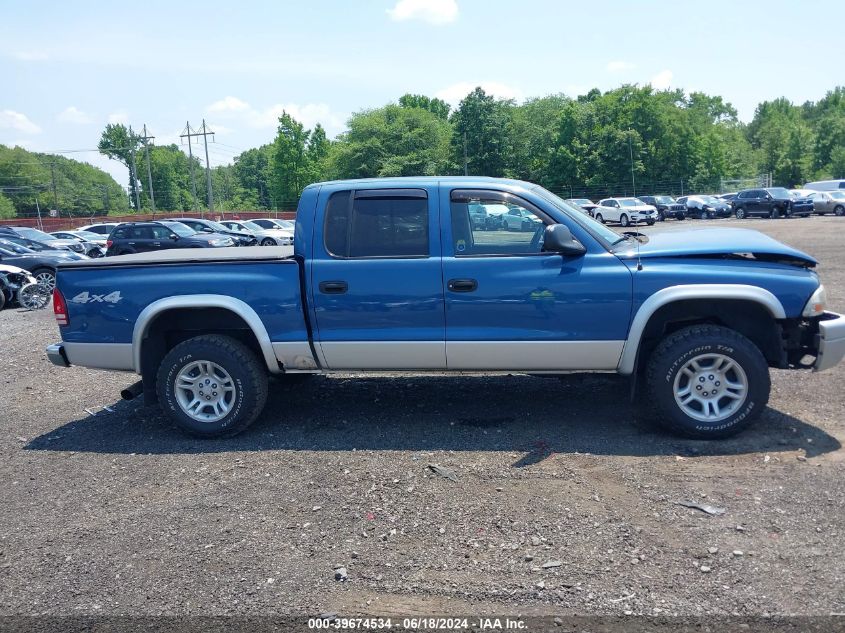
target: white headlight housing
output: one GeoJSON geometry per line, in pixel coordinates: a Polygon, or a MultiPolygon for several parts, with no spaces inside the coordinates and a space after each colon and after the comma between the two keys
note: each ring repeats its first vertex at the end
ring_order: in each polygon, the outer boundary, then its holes
{"type": "Polygon", "coordinates": [[[827,299],[825,289],[823,285],[820,285],[811,296],[805,305],[802,316],[807,317],[815,317],[820,316],[825,312],[827,299]]]}

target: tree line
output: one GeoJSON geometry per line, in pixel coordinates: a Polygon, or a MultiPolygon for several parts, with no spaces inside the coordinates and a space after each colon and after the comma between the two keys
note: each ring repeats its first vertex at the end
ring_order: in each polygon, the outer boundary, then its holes
{"type": "MultiPolygon", "coordinates": [[[[784,98],[760,103],[750,124],[740,122],[735,107],[719,96],[630,85],[604,92],[594,89],[576,98],[556,94],[519,103],[497,98],[476,87],[454,110],[440,99],[410,93],[383,107],[358,111],[350,116],[345,132],[330,140],[320,123],[310,130],[286,112],[281,115],[275,137],[270,143],[242,152],[231,164],[214,167],[211,174],[215,210],[293,209],[303,188],[311,182],[333,179],[397,176],[470,174],[531,180],[566,196],[595,193],[595,197],[628,192],[634,182],[639,193],[675,193],[677,183],[691,191],[715,191],[723,181],[770,173],[775,184],[798,186],[809,180],[845,177],[845,87],[836,87],[818,101],[796,105],[784,98]]],[[[20,182],[39,187],[42,204],[52,196],[52,169],[56,170],[59,209],[71,213],[127,212],[134,205],[136,186],[142,211],[152,208],[147,183],[145,147],[123,124],[107,125],[98,146],[101,153],[129,166],[134,151],[138,180],[129,179],[129,197],[107,174],[85,163],[0,146],[0,214],[35,210],[33,191],[3,186],[20,182]]],[[[195,156],[191,160],[177,145],[147,147],[157,210],[187,211],[208,206],[203,166],[195,156]],[[196,177],[196,193],[191,186],[191,170],[196,177]]]]}

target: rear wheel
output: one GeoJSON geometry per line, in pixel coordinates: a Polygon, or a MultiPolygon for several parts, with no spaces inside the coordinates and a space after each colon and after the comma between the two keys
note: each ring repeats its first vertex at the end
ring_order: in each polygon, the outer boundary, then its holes
{"type": "Polygon", "coordinates": [[[780,214],[778,208],[776,207],[772,207],[768,217],[771,219],[778,219],[780,214]]]}
{"type": "Polygon", "coordinates": [[[701,219],[702,219],[706,220],[711,218],[709,211],[705,210],[702,210],[701,213],[701,219]]]}
{"type": "Polygon", "coordinates": [[[189,339],[177,345],[165,356],[158,370],[156,384],[159,402],[176,426],[188,434],[204,438],[233,436],[247,428],[262,411],[267,398],[268,382],[266,369],[255,353],[242,343],[230,337],[219,335],[204,335],[189,339]]]}
{"type": "Polygon", "coordinates": [[[51,291],[55,288],[56,280],[55,271],[45,268],[33,270],[32,273],[38,283],[44,286],[51,291]]]}
{"type": "Polygon", "coordinates": [[[688,437],[707,439],[725,438],[738,433],[749,425],[761,414],[767,403],[770,391],[770,380],[767,362],[758,348],[750,340],[733,330],[715,325],[698,325],[682,329],[670,335],[659,344],[649,360],[647,379],[651,400],[659,415],[659,423],[672,431],[688,437]]]}
{"type": "Polygon", "coordinates": [[[628,227],[630,224],[629,218],[626,214],[622,214],[620,217],[620,224],[624,227],[628,227]]]}

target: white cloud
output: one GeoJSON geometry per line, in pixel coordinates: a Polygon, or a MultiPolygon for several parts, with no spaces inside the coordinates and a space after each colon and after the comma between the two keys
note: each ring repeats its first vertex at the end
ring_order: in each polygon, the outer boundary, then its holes
{"type": "Polygon", "coordinates": [[[606,70],[610,72],[619,72],[634,69],[635,65],[631,62],[623,61],[615,60],[617,61],[610,61],[606,66],[606,70]]]}
{"type": "Polygon", "coordinates": [[[653,88],[657,90],[665,90],[669,88],[673,79],[673,74],[671,70],[662,70],[653,77],[651,78],[650,83],[653,88]]]}
{"type": "Polygon", "coordinates": [[[523,100],[523,95],[520,90],[508,85],[498,82],[459,82],[443,89],[437,92],[435,96],[445,101],[456,108],[460,101],[477,87],[481,87],[486,93],[500,99],[513,99],[518,102],[523,100]]]}
{"type": "Polygon", "coordinates": [[[124,111],[118,111],[112,113],[108,115],[107,119],[108,123],[113,124],[127,124],[129,119],[129,115],[124,111]]]}
{"type": "Polygon", "coordinates": [[[44,51],[32,50],[30,51],[19,51],[12,54],[14,58],[20,61],[44,61],[48,59],[48,54],[44,51]]]}
{"type": "Polygon", "coordinates": [[[456,21],[459,13],[456,0],[398,0],[394,8],[387,11],[392,20],[397,21],[419,20],[436,25],[447,24],[456,21]]]}
{"type": "Polygon", "coordinates": [[[57,116],[58,120],[63,122],[82,125],[91,123],[92,121],[91,117],[74,106],[69,106],[57,116]]]}
{"type": "Polygon", "coordinates": [[[0,113],[0,129],[10,129],[29,134],[37,134],[41,132],[41,128],[33,122],[24,114],[11,110],[2,110],[0,113]]]}
{"type": "Polygon", "coordinates": [[[226,97],[215,102],[208,106],[207,110],[212,113],[221,112],[241,112],[249,110],[250,108],[249,104],[233,96],[226,96],[226,97]]]}
{"type": "MultiPolygon", "coordinates": [[[[309,103],[305,104],[287,103],[278,103],[262,109],[252,107],[249,103],[235,97],[228,96],[209,105],[206,109],[209,113],[215,114],[215,119],[224,119],[228,121],[240,122],[249,127],[259,129],[275,129],[278,125],[278,119],[285,111],[308,129],[312,129],[318,122],[326,129],[328,136],[333,137],[344,129],[344,117],[332,111],[326,103],[309,103]]],[[[215,122],[214,130],[225,130],[224,134],[232,131],[231,127],[222,127],[215,122]]]]}

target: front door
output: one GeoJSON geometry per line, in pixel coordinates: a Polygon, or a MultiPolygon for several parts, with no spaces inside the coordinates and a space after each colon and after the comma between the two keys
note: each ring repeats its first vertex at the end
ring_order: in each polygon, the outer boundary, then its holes
{"type": "Polygon", "coordinates": [[[317,208],[310,273],[311,304],[317,329],[315,338],[324,363],[329,369],[446,369],[445,326],[437,188],[433,185],[428,188],[331,189],[321,191],[317,208]]]}
{"type": "Polygon", "coordinates": [[[503,191],[445,189],[441,194],[441,209],[450,209],[450,220],[444,220],[443,270],[446,304],[446,351],[448,367],[454,370],[520,370],[553,371],[576,369],[612,370],[616,368],[626,336],[631,313],[632,279],[629,269],[573,221],[566,225],[588,250],[579,258],[541,251],[545,228],[554,219],[530,202],[503,191]],[[503,204],[527,220],[522,231],[486,230],[472,227],[467,207],[471,204],[503,204]]]}

